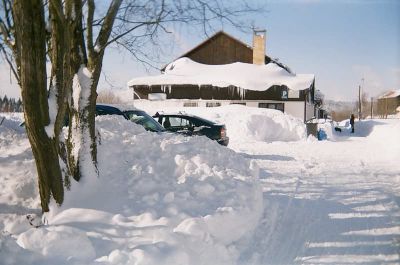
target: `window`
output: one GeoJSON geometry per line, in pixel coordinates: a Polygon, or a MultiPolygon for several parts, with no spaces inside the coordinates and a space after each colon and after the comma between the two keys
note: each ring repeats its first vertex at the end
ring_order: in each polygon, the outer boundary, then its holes
{"type": "Polygon", "coordinates": [[[166,93],[149,93],[148,96],[148,100],[154,101],[161,100],[166,100],[167,98],[167,97],[166,93]]]}
{"type": "Polygon", "coordinates": [[[288,97],[291,98],[299,98],[300,96],[300,91],[296,90],[289,90],[288,97]]]}
{"type": "Polygon", "coordinates": [[[266,108],[280,110],[280,111],[284,112],[284,103],[259,103],[258,106],[260,108],[266,108]]]}
{"type": "Polygon", "coordinates": [[[198,107],[198,103],[196,102],[184,102],[183,105],[185,107],[198,107]]]}
{"type": "Polygon", "coordinates": [[[286,90],[282,90],[282,93],[281,98],[284,99],[288,99],[288,91],[286,90]]]}
{"type": "Polygon", "coordinates": [[[170,120],[171,127],[188,127],[190,124],[189,120],[183,118],[177,117],[169,117],[169,122],[170,120]]]}
{"type": "Polygon", "coordinates": [[[206,107],[217,107],[221,106],[221,103],[219,102],[207,102],[206,105],[206,107]]]}

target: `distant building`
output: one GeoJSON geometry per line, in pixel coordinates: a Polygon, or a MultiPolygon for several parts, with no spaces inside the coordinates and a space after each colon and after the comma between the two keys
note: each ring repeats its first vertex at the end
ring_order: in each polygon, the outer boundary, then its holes
{"type": "Polygon", "coordinates": [[[385,92],[385,93],[378,98],[378,102],[377,111],[379,116],[383,118],[387,118],[388,115],[392,115],[397,113],[399,111],[398,109],[400,106],[400,89],[396,89],[398,90],[393,90],[385,92]]]}
{"type": "Polygon", "coordinates": [[[129,87],[133,88],[136,98],[152,100],[165,100],[165,106],[199,106],[211,107],[232,104],[240,104],[253,107],[268,108],[276,109],[292,115],[305,121],[316,116],[317,112],[314,99],[315,89],[315,77],[311,74],[294,74],[288,67],[265,55],[265,42],[266,36],[265,31],[255,31],[253,38],[253,48],[247,45],[224,32],[220,31],[178,58],[173,62],[163,67],[161,75],[135,78],[128,82],[129,87]]]}

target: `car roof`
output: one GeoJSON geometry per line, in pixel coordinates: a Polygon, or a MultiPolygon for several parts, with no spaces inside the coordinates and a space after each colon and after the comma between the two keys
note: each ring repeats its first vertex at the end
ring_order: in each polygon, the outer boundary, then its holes
{"type": "Polygon", "coordinates": [[[96,104],[96,107],[100,108],[109,109],[119,109],[113,106],[101,104],[96,104]]]}
{"type": "Polygon", "coordinates": [[[121,112],[121,110],[115,107],[107,105],[97,104],[96,105],[96,109],[106,110],[108,111],[121,112]]]}
{"type": "MultiPolygon", "coordinates": [[[[148,114],[144,111],[139,109],[128,109],[130,110],[126,110],[122,111],[125,113],[129,112],[140,113],[144,113],[148,114]]],[[[150,116],[152,115],[147,114],[150,116]]]]}
{"type": "Polygon", "coordinates": [[[157,112],[153,117],[166,116],[174,116],[181,117],[192,118],[197,119],[203,122],[212,124],[213,125],[219,125],[215,122],[201,117],[191,114],[190,114],[183,112],[168,113],[160,112],[162,113],[157,112]]]}
{"type": "Polygon", "coordinates": [[[142,110],[129,105],[117,104],[96,104],[96,108],[99,109],[101,109],[107,111],[112,111],[124,113],[123,112],[131,111],[146,112],[142,110]]]}
{"type": "Polygon", "coordinates": [[[122,111],[137,110],[143,111],[142,110],[137,108],[132,105],[126,104],[108,104],[106,105],[111,106],[117,108],[122,111]]]}

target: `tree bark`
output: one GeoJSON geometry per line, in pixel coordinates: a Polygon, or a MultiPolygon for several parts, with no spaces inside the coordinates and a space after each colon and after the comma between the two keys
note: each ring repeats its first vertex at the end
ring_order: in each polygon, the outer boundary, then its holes
{"type": "MultiPolygon", "coordinates": [[[[89,129],[89,119],[88,108],[89,104],[87,95],[90,88],[86,84],[89,80],[85,80],[84,69],[87,64],[87,56],[84,38],[84,32],[82,20],[82,1],[78,0],[67,0],[65,3],[66,16],[68,23],[68,28],[71,38],[69,39],[70,53],[70,64],[69,68],[72,82],[71,84],[72,92],[69,98],[69,130],[67,144],[68,161],[70,172],[75,180],[78,182],[85,173],[82,172],[84,168],[82,164],[86,164],[94,169],[94,172],[87,172],[87,174],[97,174],[97,161],[96,156],[90,161],[86,161],[88,151],[90,154],[91,146],[88,135],[89,129]]],[[[94,118],[94,110],[93,115],[94,118]]]]}
{"type": "Polygon", "coordinates": [[[47,135],[45,128],[50,123],[47,93],[46,74],[46,35],[43,5],[42,0],[15,0],[13,7],[13,11],[15,26],[16,60],[18,63],[18,70],[20,78],[21,93],[24,105],[24,114],[27,134],[29,139],[35,160],[38,174],[38,180],[42,211],[45,212],[49,211],[49,201],[50,203],[51,194],[59,205],[63,202],[64,194],[61,169],[60,168],[57,149],[55,140],[47,135]]]}
{"type": "Polygon", "coordinates": [[[95,123],[95,110],[97,95],[96,89],[100,76],[105,49],[113,27],[117,13],[123,0],[113,0],[108,10],[96,41],[96,50],[93,46],[92,34],[93,14],[95,6],[93,1],[88,1],[88,9],[89,14],[87,23],[88,27],[88,37],[86,46],[84,40],[82,20],[82,2],[79,0],[72,0],[67,3],[67,17],[71,18],[72,46],[72,56],[71,61],[72,68],[75,74],[73,85],[74,94],[71,100],[70,119],[70,127],[68,143],[68,150],[70,165],[75,180],[79,181],[82,176],[98,175],[97,164],[97,145],[95,123]],[[72,17],[69,13],[75,14],[72,17]],[[91,161],[87,161],[90,157],[91,161]]]}

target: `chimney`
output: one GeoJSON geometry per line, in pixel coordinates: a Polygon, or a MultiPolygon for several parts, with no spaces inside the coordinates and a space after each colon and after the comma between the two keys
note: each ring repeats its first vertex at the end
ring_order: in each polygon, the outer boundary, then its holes
{"type": "Polygon", "coordinates": [[[266,30],[253,30],[253,64],[262,65],[266,64],[265,63],[265,59],[266,47],[265,49],[266,43],[266,30]]]}

